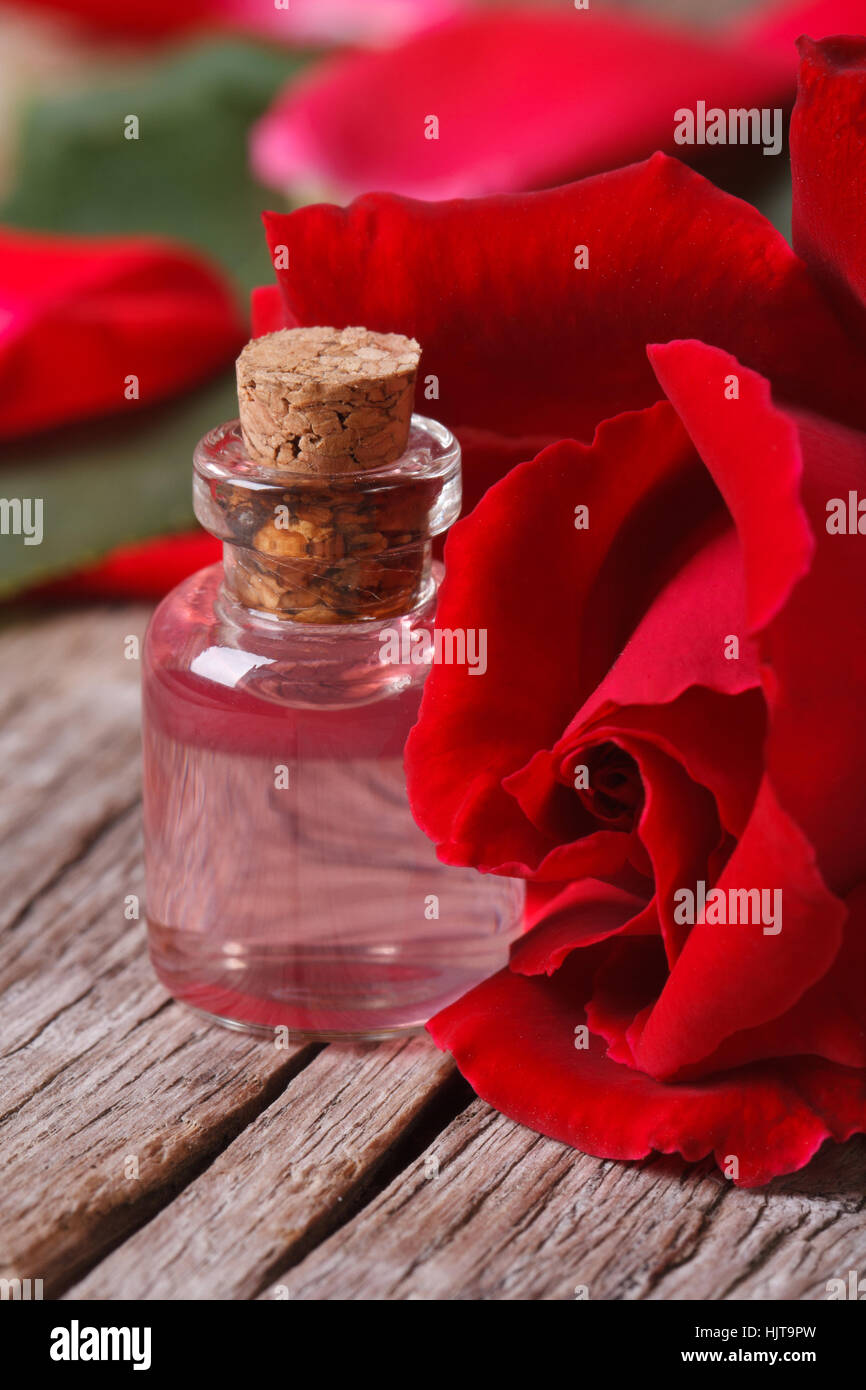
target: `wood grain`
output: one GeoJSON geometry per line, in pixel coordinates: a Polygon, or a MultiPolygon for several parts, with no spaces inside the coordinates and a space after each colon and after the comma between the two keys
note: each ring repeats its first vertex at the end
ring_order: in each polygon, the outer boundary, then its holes
{"type": "Polygon", "coordinates": [[[42,1278],[50,1295],[166,1202],[279,1092],[290,1076],[314,1055],[315,1048],[298,1046],[283,1050],[214,1028],[170,1002],[149,967],[142,924],[123,921],[123,894],[141,888],[138,812],[123,816],[28,910],[3,952],[4,972],[24,971],[2,996],[3,1038],[0,1054],[0,1189],[3,1193],[0,1275],[42,1278]]]}
{"type": "Polygon", "coordinates": [[[142,922],[125,916],[126,900],[142,894],[138,754],[138,662],[124,656],[124,638],[144,632],[145,608],[102,608],[29,620],[0,629],[0,834],[0,1277],[43,1278],[46,1294],[95,1299],[573,1299],[585,1290],[591,1300],[821,1299],[829,1280],[866,1267],[866,1141],[827,1147],[804,1172],[754,1192],[735,1190],[709,1165],[689,1166],[665,1157],[638,1164],[603,1163],[524,1130],[473,1100],[445,1057],[422,1038],[368,1047],[288,1048],[210,1027],[169,1000],[150,971],[142,922]]]}
{"type": "Polygon", "coordinates": [[[661,1156],[640,1165],[599,1161],[514,1125],[477,1100],[345,1230],[336,1234],[262,1292],[262,1298],[329,1299],[486,1299],[602,1300],[826,1298],[826,1281],[863,1265],[866,1247],[863,1218],[866,1143],[827,1150],[805,1180],[807,1192],[797,1192],[797,1179],[759,1191],[737,1190],[707,1165],[689,1166],[661,1156]]]}
{"type": "Polygon", "coordinates": [[[138,800],[138,662],[124,657],[125,638],[143,631],[145,609],[62,615],[3,632],[0,758],[5,839],[0,898],[5,913],[0,941],[0,1181],[3,1211],[0,1276],[42,1278],[49,1295],[167,1200],[269,1100],[316,1049],[299,1047],[281,1051],[210,1027],[171,1003],[150,970],[142,921],[125,917],[126,900],[143,892],[138,800]],[[139,1176],[126,1176],[134,1158],[139,1176]]]}
{"type": "Polygon", "coordinates": [[[115,1296],[138,1299],[249,1298],[257,1293],[276,1270],[282,1270],[347,1215],[398,1141],[406,1138],[441,1091],[452,1072],[452,1063],[423,1038],[376,1046],[329,1047],[322,1052],[174,1203],[70,1290],[69,1297],[109,1299],[115,1296]]]}
{"type": "Polygon", "coordinates": [[[148,612],[147,608],[106,609],[96,618],[92,610],[32,620],[8,627],[2,634],[2,681],[0,685],[0,837],[4,846],[0,868],[0,928],[8,926],[31,900],[67,865],[73,862],[112,817],[136,804],[140,786],[138,717],[140,661],[125,658],[125,638],[142,636],[148,612]]]}

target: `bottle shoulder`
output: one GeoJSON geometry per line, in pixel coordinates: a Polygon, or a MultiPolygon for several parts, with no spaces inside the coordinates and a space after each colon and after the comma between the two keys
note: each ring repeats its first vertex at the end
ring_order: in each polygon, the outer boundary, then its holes
{"type": "Polygon", "coordinates": [[[412,613],[387,621],[327,627],[256,616],[224,599],[222,566],[218,563],[187,578],[162,600],[150,620],[144,651],[144,688],[155,683],[178,691],[193,687],[206,699],[235,703],[238,697],[296,708],[341,708],[403,697],[416,691],[417,700],[430,663],[417,659],[418,648],[411,641],[414,632],[432,629],[435,611],[435,588],[412,613]]]}

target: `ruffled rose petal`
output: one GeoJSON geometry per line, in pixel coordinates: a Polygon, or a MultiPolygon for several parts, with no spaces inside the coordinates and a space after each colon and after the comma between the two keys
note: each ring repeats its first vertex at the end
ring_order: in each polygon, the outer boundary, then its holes
{"type": "MultiPolygon", "coordinates": [[[[670,1078],[688,1069],[706,1071],[706,1062],[729,1036],[777,1018],[794,1005],[831,967],[841,946],[847,913],[843,904],[828,891],[816,863],[813,848],[778,803],[769,782],[764,781],[747,828],[713,889],[725,896],[725,916],[737,890],[766,892],[767,920],[757,920],[751,907],[748,922],[695,922],[658,999],[634,1023],[628,1037],[637,1067],[655,1077],[670,1078]]],[[[679,885],[696,893],[696,882],[679,885]]]]}
{"type": "Polygon", "coordinates": [[[607,1056],[611,1061],[634,1067],[635,1063],[629,1040],[629,1033],[635,1016],[644,1011],[663,988],[667,973],[667,959],[660,939],[647,936],[638,941],[627,939],[613,943],[605,961],[594,975],[591,993],[585,1005],[587,1023],[592,1033],[602,1037],[607,1045],[607,1056]]]}
{"type": "MultiPolygon", "coordinates": [[[[764,704],[759,692],[752,690],[732,698],[698,686],[693,686],[672,702],[642,707],[605,707],[605,717],[592,722],[579,721],[563,738],[554,754],[537,754],[526,770],[507,779],[506,786],[522,793],[519,798],[525,812],[531,812],[525,798],[525,777],[531,767],[539,769],[539,798],[544,790],[541,772],[552,786],[561,759],[569,776],[574,766],[586,760],[588,749],[601,743],[616,743],[634,758],[644,786],[644,805],[637,832],[646,849],[656,892],[655,920],[663,932],[672,966],[690,930],[673,919],[673,895],[677,888],[715,880],[729,857],[734,837],[742,832],[751,813],[763,773],[761,757],[765,731],[764,704]]],[[[568,888],[557,897],[540,892],[527,919],[532,927],[552,913],[561,914],[570,902],[568,888]]],[[[553,855],[543,861],[543,869],[549,868],[553,855]]]]}
{"type": "Polygon", "coordinates": [[[679,887],[710,879],[709,865],[723,838],[716,802],[710,792],[691,779],[677,759],[661,752],[650,743],[619,734],[619,742],[634,758],[640,770],[645,793],[645,802],[639,825],[639,835],[646,848],[653,867],[657,911],[669,966],[673,967],[688,937],[689,927],[676,921],[673,912],[674,894],[679,887]]]}
{"type": "MultiPolygon", "coordinates": [[[[779,87],[779,62],[756,48],[649,22],[635,15],[616,15],[606,6],[545,12],[526,7],[466,14],[393,48],[341,57],[288,88],[255,129],[251,146],[253,169],[264,182],[281,191],[294,186],[328,187],[342,200],[373,189],[433,200],[536,187],[629,162],[661,148],[674,150],[675,111],[703,99],[710,106],[761,106],[779,87]]],[[[784,68],[787,86],[793,85],[793,53],[784,68]]]]}
{"type": "MultiPolygon", "coordinates": [[[[866,222],[863,211],[866,200],[866,37],[839,37],[816,43],[802,39],[798,97],[790,128],[793,187],[793,243],[796,251],[805,259],[855,331],[862,336],[866,327],[866,222]]],[[[866,22],[866,6],[861,6],[861,20],[866,22]]]]}
{"type": "Polygon", "coordinates": [[[659,154],[645,163],[546,192],[433,204],[380,195],[365,196],[346,209],[321,205],[264,217],[271,253],[287,247],[290,266],[278,271],[286,324],[353,326],[411,334],[424,346],[416,407],[458,428],[468,425],[504,434],[589,439],[600,420],[652,403],[662,394],[646,357],[646,343],[690,336],[720,345],[769,376],[781,394],[854,422],[866,421],[866,352],[851,342],[801,263],[776,231],[753,208],[723,193],[676,161],[659,154]],[[588,247],[588,269],[575,269],[575,247],[588,247]]]}
{"type": "Polygon", "coordinates": [[[545,903],[543,923],[525,934],[513,947],[510,968],[522,974],[554,974],[568,955],[577,948],[584,949],[632,927],[638,934],[658,932],[658,922],[653,905],[632,893],[589,877],[569,884],[545,903]]]}
{"type": "Polygon", "coordinates": [[[730,1035],[715,1053],[704,1060],[701,1070],[709,1072],[758,1060],[797,1055],[813,1054],[848,1067],[866,1069],[866,890],[860,886],[846,902],[848,916],[840,949],[830,968],[801,998],[793,1007],[768,1023],[730,1035]]]}
{"type": "Polygon", "coordinates": [[[0,436],[7,437],[95,415],[133,410],[175,394],[204,379],[238,350],[245,333],[230,289],[207,264],[183,248],[150,239],[86,239],[40,235],[0,230],[0,436]],[[137,377],[138,398],[125,398],[129,376],[137,377]]]}
{"type": "MultiPolygon", "coordinates": [[[[675,701],[693,684],[730,695],[739,695],[759,685],[757,650],[746,629],[742,559],[738,538],[719,499],[706,490],[709,527],[692,513],[690,529],[684,512],[678,512],[677,520],[699,547],[691,557],[672,548],[670,578],[650,604],[607,672],[573,719],[569,732],[585,727],[608,706],[653,705],[675,701]],[[739,639],[737,660],[726,656],[731,636],[739,639]]],[[[644,542],[648,553],[652,553],[652,544],[644,542]]]]}
{"type": "Polygon", "coordinates": [[[692,685],[674,700],[643,706],[612,706],[591,696],[562,741],[563,746],[575,737],[614,738],[617,732],[633,734],[679,760],[692,781],[711,790],[723,827],[735,837],[742,833],[750,815],[763,774],[763,748],[766,732],[766,708],[761,691],[751,688],[734,695],[692,685]]]}
{"type": "Polygon", "coordinates": [[[409,786],[416,817],[449,862],[473,862],[496,868],[519,858],[535,868],[556,846],[556,837],[530,820],[502,779],[524,767],[538,750],[552,747],[627,639],[644,606],[664,582],[681,536],[720,505],[716,492],[684,442],[679,422],[666,404],[606,423],[591,447],[568,442],[555,445],[493,487],[472,514],[452,530],[446,551],[448,563],[437,615],[439,626],[487,630],[487,671],[476,678],[460,665],[435,665],[426,684],[421,717],[406,746],[409,786]],[[589,529],[575,529],[575,507],[589,507],[589,529]]]}
{"type": "MultiPolygon", "coordinates": [[[[739,660],[725,660],[727,634],[743,632],[743,602],[738,542],[730,526],[676,573],[649,610],[617,662],[550,753],[538,752],[524,767],[502,780],[528,819],[559,845],[542,860],[535,871],[547,878],[570,850],[568,841],[597,829],[594,818],[579,805],[572,786],[576,767],[590,764],[593,748],[610,741],[632,756],[640,771],[646,799],[639,834],[652,862],[659,898],[659,913],[672,964],[687,934],[673,920],[672,893],[679,886],[711,878],[710,867],[724,840],[714,790],[719,785],[730,819],[737,820],[758,789],[762,717],[735,731],[721,691],[733,696],[741,718],[753,707],[742,703],[758,684],[757,668],[744,639],[739,660]],[[695,781],[686,771],[677,750],[676,704],[682,699],[691,715],[691,744],[706,751],[693,757],[705,772],[706,784],[695,781]],[[645,701],[630,723],[647,736],[635,738],[619,711],[632,699],[645,701]],[[731,814],[731,778],[737,782],[739,807],[731,814]],[[656,716],[661,730],[668,726],[668,741],[655,733],[656,716]],[[744,761],[740,756],[752,733],[752,746],[744,761]],[[717,721],[718,706],[725,711],[717,721]]],[[[628,845],[628,862],[639,862],[628,845]]]]}
{"type": "Polygon", "coordinates": [[[863,737],[863,711],[866,704],[866,594],[863,535],[828,533],[828,504],[839,498],[847,522],[851,492],[856,504],[866,477],[866,435],[774,405],[766,382],[724,354],[702,344],[678,343],[650,349],[659,377],[722,492],[736,524],[742,548],[750,626],[759,636],[764,684],[771,715],[765,766],[780,802],[817,851],[822,874],[833,891],[844,897],[860,881],[866,861],[866,743],[863,737]],[[733,373],[739,380],[739,400],[725,400],[722,382],[733,373]]]}
{"type": "Polygon", "coordinates": [[[737,1158],[736,1184],[750,1188],[805,1166],[826,1138],[842,1139],[866,1128],[866,1083],[863,1073],[814,1059],[798,1059],[724,1073],[699,1082],[663,1083],[607,1058],[603,1039],[590,1035],[588,1049],[574,1045],[584,1039],[576,1032],[585,1022],[583,1007],[607,945],[575,951],[552,978],[521,976],[505,969],[436,1016],[427,1027],[437,1044],[452,1053],[463,1075],[482,1098],[519,1123],[602,1158],[639,1160],[655,1150],[696,1161],[713,1152],[719,1165],[731,1172],[731,1157],[737,1158]]]}
{"type": "MultiPolygon", "coordinates": [[[[561,443],[510,474],[452,534],[438,620],[442,627],[483,628],[488,631],[488,670],[480,680],[458,666],[436,666],[427,682],[421,718],[406,747],[409,785],[416,816],[449,861],[477,863],[502,872],[532,872],[549,881],[578,871],[605,878],[639,862],[625,836],[605,833],[581,807],[561,766],[577,763],[580,740],[599,743],[598,720],[617,728],[616,707],[673,703],[693,685],[738,697],[759,685],[744,622],[739,545],[729,525],[677,568],[683,535],[694,545],[725,521],[724,507],[697,458],[683,453],[676,423],[664,405],[605,424],[592,447],[561,443]],[[515,515],[532,544],[517,567],[502,537],[513,531],[515,515]],[[590,529],[575,532],[571,521],[576,497],[589,506],[590,529]],[[725,659],[728,635],[740,635],[740,660],[725,659]]],[[[743,824],[757,786],[754,747],[733,790],[730,763],[711,774],[707,744],[722,758],[721,734],[711,702],[703,717],[691,710],[692,759],[722,796],[729,825],[743,824]]],[[[748,728],[760,739],[763,729],[758,708],[748,728]]],[[[662,715],[672,753],[678,733],[662,715]]],[[[738,755],[746,741],[746,730],[728,747],[738,755]]]]}

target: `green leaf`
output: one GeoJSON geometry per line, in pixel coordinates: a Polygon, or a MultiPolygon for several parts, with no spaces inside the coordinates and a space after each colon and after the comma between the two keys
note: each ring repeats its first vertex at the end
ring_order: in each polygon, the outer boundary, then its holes
{"type": "MultiPolygon", "coordinates": [[[[20,182],[2,212],[3,222],[54,232],[93,235],[160,234],[192,244],[220,263],[236,286],[245,311],[248,289],[273,277],[259,214],[274,203],[274,196],[257,185],[248,172],[247,143],[250,125],[267,107],[281,86],[309,59],[251,43],[219,41],[187,47],[155,63],[135,64],[100,87],[91,73],[87,91],[39,98],[24,118],[19,155],[20,182]],[[139,139],[124,138],[125,121],[132,114],[139,119],[139,139]]],[[[0,536],[0,594],[6,595],[96,561],[116,546],[194,525],[191,498],[191,454],[196,441],[206,430],[237,413],[233,374],[227,373],[203,389],[149,410],[60,429],[3,447],[0,495],[44,499],[44,539],[39,546],[25,546],[21,537],[0,536]]]]}
{"type": "Polygon", "coordinates": [[[43,543],[25,546],[23,536],[0,536],[0,595],[4,596],[98,560],[114,547],[195,525],[191,497],[191,457],[196,441],[210,428],[237,413],[234,372],[229,372],[189,396],[136,413],[133,419],[112,419],[59,430],[5,448],[0,490],[5,498],[43,498],[43,543]]]}
{"type": "Polygon", "coordinates": [[[6,223],[57,232],[98,235],[156,234],[180,239],[201,249],[221,264],[245,299],[251,286],[273,277],[259,215],[276,197],[253,180],[248,169],[248,138],[251,125],[263,113],[284,83],[300,72],[310,58],[247,42],[212,41],[184,48],[154,64],[137,64],[99,86],[91,74],[87,90],[40,97],[23,117],[17,161],[20,181],[0,214],[6,223]],[[129,115],[138,119],[138,139],[125,138],[129,115]]]}

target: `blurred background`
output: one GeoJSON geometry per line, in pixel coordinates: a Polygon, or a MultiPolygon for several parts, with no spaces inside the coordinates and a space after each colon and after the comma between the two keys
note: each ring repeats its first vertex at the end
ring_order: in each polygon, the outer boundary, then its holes
{"type": "Polygon", "coordinates": [[[865,31],[866,0],[770,4],[744,0],[523,0],[148,0],[21,0],[0,8],[0,498],[20,502],[0,510],[0,596],[5,606],[90,595],[155,597],[216,555],[216,543],[196,532],[190,501],[190,450],[205,429],[235,413],[232,360],[248,333],[249,290],[274,279],[258,217],[265,207],[285,209],[320,200],[343,202],[373,188],[435,199],[544,187],[631,162],[663,147],[691,160],[718,184],[752,201],[787,235],[791,211],[787,145],[775,160],[750,147],[711,151],[673,146],[674,109],[695,104],[781,106],[788,116],[796,91],[796,35],[865,31]],[[450,138],[424,147],[419,134],[426,114],[436,113],[450,138]],[[42,501],[42,528],[22,504],[42,501]]]}

